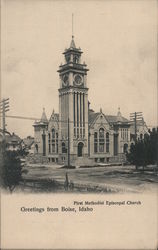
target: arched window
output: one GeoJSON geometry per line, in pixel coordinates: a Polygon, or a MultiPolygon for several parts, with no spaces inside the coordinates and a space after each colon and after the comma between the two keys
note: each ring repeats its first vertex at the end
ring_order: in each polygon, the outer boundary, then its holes
{"type": "Polygon", "coordinates": [[[84,144],[81,142],[79,142],[78,145],[78,157],[82,157],[83,153],[83,148],[84,144]]]}
{"type": "Polygon", "coordinates": [[[104,130],[105,129],[101,128],[99,130],[99,152],[104,152],[104,142],[105,144],[104,135],[104,130]]]}
{"type": "Polygon", "coordinates": [[[58,153],[58,134],[55,130],[54,127],[51,132],[52,132],[51,138],[53,139],[51,140],[52,146],[51,144],[52,147],[52,153],[58,153]]]}
{"type": "Polygon", "coordinates": [[[50,154],[51,152],[51,145],[50,142],[51,144],[50,137],[50,132],[48,135],[48,149],[50,154]]]}
{"type": "Polygon", "coordinates": [[[52,139],[56,138],[55,137],[55,129],[52,129],[52,139]]]}
{"type": "Polygon", "coordinates": [[[56,133],[56,153],[58,153],[58,133],[56,133]]]}
{"type": "Polygon", "coordinates": [[[79,63],[79,57],[75,55],[73,57],[73,62],[75,63],[79,63]]]}
{"type": "Polygon", "coordinates": [[[107,131],[106,136],[106,152],[109,152],[109,133],[107,131]]]}
{"type": "Polygon", "coordinates": [[[55,153],[55,145],[56,144],[52,143],[52,153],[55,153]]]}
{"type": "Polygon", "coordinates": [[[62,142],[62,153],[67,153],[67,150],[64,142],[62,142]]]}
{"type": "Polygon", "coordinates": [[[97,153],[98,151],[98,135],[96,131],[94,134],[94,153],[97,153]]]}
{"type": "Polygon", "coordinates": [[[52,153],[55,153],[55,129],[52,129],[52,153]]]}

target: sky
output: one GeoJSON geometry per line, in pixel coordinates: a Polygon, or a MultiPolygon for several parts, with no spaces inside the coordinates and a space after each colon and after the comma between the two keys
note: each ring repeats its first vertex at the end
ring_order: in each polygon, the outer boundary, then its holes
{"type": "MultiPolygon", "coordinates": [[[[83,52],[81,61],[85,61],[89,70],[87,78],[87,82],[89,90],[88,97],[91,104],[91,108],[97,112],[102,108],[103,112],[108,115],[116,115],[119,107],[123,116],[129,119],[129,114],[133,112],[143,112],[143,116],[146,122],[150,126],[157,126],[157,9],[156,0],[78,0],[74,1],[68,0],[2,0],[1,9],[1,33],[2,37],[1,44],[2,59],[1,70],[2,74],[1,79],[1,98],[10,98],[10,111],[6,114],[20,116],[40,118],[44,106],[48,119],[53,111],[59,112],[58,87],[59,89],[59,76],[57,72],[60,64],[64,62],[63,53],[65,49],[69,47],[71,41],[72,31],[72,12],[74,16],[74,36],[76,47],[80,47],[83,52]]],[[[33,127],[33,121],[7,118],[6,122],[8,131],[14,132],[23,138],[34,134],[33,127]]]]}

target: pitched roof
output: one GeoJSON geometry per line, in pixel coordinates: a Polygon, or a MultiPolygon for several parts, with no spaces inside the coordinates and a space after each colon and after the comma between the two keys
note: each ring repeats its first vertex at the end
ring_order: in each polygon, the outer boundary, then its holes
{"type": "MultiPolygon", "coordinates": [[[[97,117],[97,116],[101,114],[101,112],[94,112],[93,110],[89,110],[88,119],[89,117],[89,124],[92,124],[94,122],[97,117]]],[[[118,122],[117,118],[118,118],[116,114],[116,116],[112,115],[105,115],[102,113],[105,117],[108,122],[111,123],[116,123],[118,122]]],[[[49,121],[52,120],[54,119],[52,118],[56,118],[57,121],[59,121],[59,115],[60,114],[56,113],[53,112],[51,116],[49,121]]],[[[125,123],[129,122],[129,120],[121,116],[121,121],[119,122],[125,123]]]]}
{"type": "MultiPolygon", "coordinates": [[[[110,115],[104,115],[106,119],[108,122],[109,123],[111,124],[119,122],[125,123],[129,122],[129,120],[121,116],[121,118],[118,122],[118,116],[110,115]]],[[[100,113],[101,115],[101,112],[96,112],[90,111],[89,114],[89,123],[92,124],[95,120],[100,113]]]]}
{"type": "Polygon", "coordinates": [[[88,117],[89,115],[88,119],[89,117],[89,123],[92,124],[93,122],[97,117],[100,113],[101,112],[97,112],[97,113],[91,111],[90,113],[89,111],[88,117]]]}
{"type": "Polygon", "coordinates": [[[118,121],[118,116],[110,115],[105,115],[106,118],[109,123],[124,122],[122,123],[127,122],[129,122],[129,120],[121,116],[119,120],[118,121]]]}

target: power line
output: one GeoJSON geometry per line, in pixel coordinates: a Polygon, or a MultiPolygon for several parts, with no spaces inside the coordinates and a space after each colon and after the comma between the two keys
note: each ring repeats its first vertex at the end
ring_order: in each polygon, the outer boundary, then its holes
{"type": "Polygon", "coordinates": [[[143,120],[142,113],[143,112],[133,112],[135,113],[130,113],[130,119],[133,123],[134,121],[135,134],[135,136],[134,139],[136,143],[137,137],[137,122],[141,120],[143,120]]]}
{"type": "MultiPolygon", "coordinates": [[[[29,120],[40,122],[41,118],[29,117],[19,116],[9,115],[5,115],[6,118],[20,119],[29,120]]],[[[67,125],[67,120],[53,120],[55,121],[63,123],[66,123],[67,125]]],[[[133,124],[134,122],[134,120],[130,120],[126,122],[122,122],[124,123],[133,124]]],[[[108,123],[102,122],[95,122],[95,124],[101,124],[105,125],[108,123]]],[[[148,127],[157,127],[158,125],[149,124],[149,125],[146,126],[148,127]]],[[[89,124],[89,125],[93,123],[92,121],[92,123],[88,122],[84,122],[85,124],[89,124]]],[[[74,123],[73,121],[69,121],[69,123],[74,123]]],[[[142,119],[138,120],[137,118],[137,121],[142,121],[142,119]]],[[[108,122],[111,123],[116,123],[115,121],[113,122],[108,122]]],[[[1,114],[0,117],[2,117],[1,114]]],[[[145,125],[145,122],[144,123],[145,125]]]]}
{"type": "Polygon", "coordinates": [[[19,119],[32,120],[37,121],[38,120],[42,120],[39,118],[30,117],[16,116],[10,115],[6,115],[7,118],[12,118],[19,119]]]}
{"type": "Polygon", "coordinates": [[[10,111],[9,110],[9,98],[5,98],[7,99],[2,99],[4,100],[0,101],[0,114],[2,114],[2,120],[3,118],[2,122],[3,130],[2,128],[3,134],[3,138],[5,138],[6,124],[5,122],[6,112],[10,111]]]}

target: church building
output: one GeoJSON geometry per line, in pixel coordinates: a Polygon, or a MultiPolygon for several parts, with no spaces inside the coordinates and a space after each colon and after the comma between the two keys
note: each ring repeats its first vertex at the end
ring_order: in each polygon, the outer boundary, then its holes
{"type": "Polygon", "coordinates": [[[125,161],[125,152],[127,151],[130,144],[130,121],[122,116],[119,108],[116,116],[108,115],[104,114],[100,108],[100,112],[95,112],[90,108],[90,104],[88,98],[88,83],[87,79],[88,71],[87,65],[82,60],[82,53],[81,49],[76,47],[73,35],[70,46],[70,47],[64,51],[64,64],[60,65],[58,70],[59,76],[59,115],[53,111],[49,121],[47,118],[44,110],[40,121],[34,123],[35,151],[35,155],[42,155],[50,162],[55,162],[60,164],[81,166],[82,165],[93,165],[97,163],[120,162],[125,161]]]}

